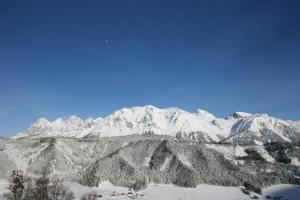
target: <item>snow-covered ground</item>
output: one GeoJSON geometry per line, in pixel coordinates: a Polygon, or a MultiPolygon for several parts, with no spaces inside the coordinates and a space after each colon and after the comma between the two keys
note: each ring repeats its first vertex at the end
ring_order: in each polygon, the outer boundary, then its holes
{"type": "MultiPolygon", "coordinates": [[[[140,200],[144,199],[145,200],[248,200],[252,199],[255,194],[259,199],[265,200],[268,195],[272,198],[282,196],[282,199],[294,200],[298,200],[300,196],[300,186],[294,185],[277,185],[273,186],[263,189],[263,193],[264,194],[260,195],[253,193],[246,195],[242,192],[240,187],[230,187],[207,185],[199,185],[195,188],[189,188],[179,187],[171,185],[163,185],[151,184],[148,188],[142,191],[137,192],[135,199],[140,200]]],[[[104,199],[113,199],[117,200],[126,199],[132,199],[130,195],[120,195],[128,192],[128,189],[124,187],[115,187],[107,181],[100,184],[98,188],[89,188],[78,184],[70,183],[69,184],[70,189],[74,192],[76,199],[80,199],[80,196],[86,192],[97,191],[98,194],[102,194],[104,199]],[[111,195],[116,191],[116,197],[111,195]]]]}
{"type": "Polygon", "coordinates": [[[226,200],[251,199],[242,193],[240,189],[236,187],[226,187],[218,186],[204,185],[200,185],[195,188],[186,188],[178,187],[170,185],[152,185],[144,191],[143,191],[145,195],[145,199],[154,200],[203,200],[220,200],[218,199],[226,200]]]}
{"type": "Polygon", "coordinates": [[[291,185],[285,184],[281,184],[279,185],[275,185],[267,188],[263,190],[263,192],[264,196],[268,196],[268,195],[272,197],[280,196],[284,197],[281,199],[295,200],[299,200],[300,198],[300,186],[298,185],[291,185]]]}
{"type": "MultiPolygon", "coordinates": [[[[99,194],[100,194],[107,198],[105,199],[110,199],[112,193],[115,192],[120,193],[124,192],[124,193],[128,191],[128,188],[124,187],[120,187],[114,186],[108,181],[103,181],[105,182],[100,183],[98,187],[89,187],[81,185],[77,183],[69,183],[71,182],[66,183],[67,187],[73,192],[76,200],[80,198],[83,194],[95,191],[99,194]]],[[[118,199],[117,197],[113,199],[118,199]]]]}
{"type": "MultiPolygon", "coordinates": [[[[75,183],[64,183],[73,191],[76,200],[79,200],[82,195],[86,193],[94,191],[104,196],[98,199],[104,199],[108,200],[112,199],[117,200],[133,199],[142,200],[248,200],[252,199],[255,194],[259,198],[257,199],[266,200],[268,195],[270,199],[282,196],[282,199],[294,200],[298,200],[300,196],[300,185],[290,185],[284,184],[271,186],[263,189],[263,193],[264,194],[260,195],[253,193],[246,195],[242,192],[240,187],[230,187],[207,185],[199,185],[195,188],[189,188],[179,187],[171,185],[163,185],[151,184],[147,189],[131,194],[127,194],[129,190],[124,187],[116,187],[112,185],[108,180],[99,184],[99,187],[93,187],[95,188],[88,187],[75,183]],[[115,196],[111,196],[114,192],[115,196]]],[[[2,193],[8,191],[7,188],[8,185],[6,180],[0,180],[0,198],[2,193]]]]}
{"type": "Polygon", "coordinates": [[[1,198],[3,193],[4,193],[8,191],[7,186],[8,188],[8,184],[6,180],[0,179],[0,200],[1,198]]]}

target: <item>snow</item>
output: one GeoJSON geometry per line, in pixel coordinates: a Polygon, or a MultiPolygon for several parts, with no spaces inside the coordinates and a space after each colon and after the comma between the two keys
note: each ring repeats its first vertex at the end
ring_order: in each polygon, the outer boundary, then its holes
{"type": "Polygon", "coordinates": [[[243,112],[235,112],[231,114],[231,116],[230,114],[228,118],[235,118],[236,119],[247,118],[253,115],[254,114],[243,112]]]}
{"type": "Polygon", "coordinates": [[[207,121],[211,121],[216,118],[215,117],[213,114],[212,114],[204,110],[198,109],[197,109],[195,113],[200,117],[203,119],[206,119],[207,121]]]}
{"type": "Polygon", "coordinates": [[[260,131],[264,129],[267,129],[272,131],[284,140],[288,142],[291,142],[291,140],[283,134],[284,128],[285,127],[293,127],[296,129],[299,128],[298,126],[294,127],[296,124],[290,121],[286,121],[274,118],[266,114],[255,114],[241,120],[236,124],[232,127],[231,134],[231,135],[238,134],[244,132],[249,131],[257,133],[258,136],[260,136],[260,131]]]}
{"type": "Polygon", "coordinates": [[[106,199],[119,199],[117,198],[111,197],[111,194],[114,192],[120,193],[124,192],[124,193],[129,191],[129,189],[125,187],[120,187],[114,186],[110,183],[111,182],[107,180],[102,182],[101,182],[98,187],[89,187],[81,185],[77,183],[75,183],[67,182],[66,184],[69,188],[74,194],[75,198],[75,200],[79,200],[80,198],[83,194],[95,191],[96,192],[99,194],[102,194],[105,198],[106,199]]]}
{"type": "MultiPolygon", "coordinates": [[[[216,186],[203,184],[199,185],[195,188],[188,188],[173,186],[174,185],[155,184],[151,183],[147,189],[137,192],[132,192],[135,194],[140,194],[134,199],[141,200],[180,200],[178,199],[186,200],[184,199],[193,200],[216,200],[220,199],[225,200],[250,200],[255,195],[262,200],[266,200],[266,196],[270,196],[272,198],[282,196],[282,199],[298,200],[300,195],[300,185],[295,185],[283,184],[275,185],[262,189],[262,195],[251,193],[250,195],[246,195],[242,192],[240,187],[232,187],[216,186]],[[141,196],[142,193],[145,196],[141,196]]],[[[65,184],[74,194],[75,200],[79,200],[82,195],[89,192],[95,191],[99,194],[103,194],[103,199],[113,199],[117,200],[126,199],[131,199],[132,196],[128,195],[120,195],[121,193],[127,194],[129,189],[125,187],[118,187],[114,186],[108,181],[101,182],[98,187],[89,187],[81,185],[77,183],[65,182],[65,184]],[[114,191],[119,195],[115,196],[110,196],[114,191]]],[[[3,193],[8,192],[7,188],[8,184],[6,180],[0,180],[0,198],[3,193]]]]}
{"type": "Polygon", "coordinates": [[[81,120],[79,117],[73,116],[64,120],[60,118],[52,122],[51,122],[46,119],[40,119],[29,127],[25,132],[21,133],[17,136],[15,138],[27,136],[53,136],[76,137],[83,137],[87,135],[94,134],[103,137],[127,135],[138,133],[141,134],[147,132],[152,131],[156,134],[163,135],[167,134],[168,135],[174,136],[179,132],[183,132],[187,133],[200,131],[206,134],[215,141],[219,140],[218,134],[222,133],[221,129],[210,122],[216,118],[211,114],[202,110],[198,110],[194,113],[191,113],[178,108],[159,109],[153,106],[140,107],[124,108],[113,113],[102,120],[96,119],[81,120]]]}
{"type": "Polygon", "coordinates": [[[8,187],[8,182],[6,180],[0,179],[0,196],[1,198],[2,194],[5,194],[3,193],[10,191],[6,188],[8,187]]]}
{"type": "Polygon", "coordinates": [[[88,193],[94,191],[98,191],[98,188],[96,187],[88,187],[83,185],[77,184],[79,183],[66,182],[65,184],[73,193],[75,197],[75,200],[79,200],[82,195],[86,193],[88,193]]]}
{"type": "Polygon", "coordinates": [[[143,162],[142,166],[148,167],[149,165],[149,163],[151,159],[151,157],[145,157],[143,162]]]}
{"type": "MultiPolygon", "coordinates": [[[[138,107],[124,108],[116,111],[104,118],[90,118],[83,120],[76,116],[72,116],[65,119],[58,118],[52,122],[44,118],[39,119],[23,132],[14,137],[14,139],[28,136],[35,137],[41,137],[56,136],[81,138],[87,136],[97,136],[102,137],[121,136],[135,134],[141,134],[151,132],[160,135],[176,136],[177,133],[186,133],[187,137],[191,133],[199,134],[203,136],[209,142],[210,140],[217,142],[232,135],[238,134],[249,131],[256,133],[260,136],[260,131],[264,129],[270,130],[286,141],[290,141],[289,136],[285,134],[284,127],[289,127],[296,131],[300,132],[300,122],[286,121],[271,117],[266,114],[253,114],[242,112],[236,112],[225,118],[217,118],[212,114],[204,110],[199,109],[194,112],[189,112],[175,107],[162,109],[149,105],[142,107],[138,107]]],[[[262,145],[261,141],[255,141],[258,145],[262,145]]]]}
{"type": "Polygon", "coordinates": [[[291,159],[291,164],[296,166],[300,166],[300,162],[299,162],[298,158],[294,157],[292,158],[291,159]]]}
{"type": "Polygon", "coordinates": [[[238,145],[237,145],[234,150],[235,151],[234,154],[235,152],[235,157],[242,157],[247,156],[247,152],[246,154],[244,147],[242,147],[238,145]]]}
{"type": "Polygon", "coordinates": [[[192,169],[193,169],[193,166],[184,155],[178,154],[178,158],[182,163],[183,164],[188,167],[192,169]]]}
{"type": "Polygon", "coordinates": [[[17,169],[23,170],[25,173],[28,166],[28,162],[29,160],[35,158],[38,154],[39,156],[40,152],[44,150],[47,146],[48,145],[44,144],[40,146],[36,149],[34,151],[30,148],[26,148],[22,149],[17,148],[15,143],[7,143],[6,146],[6,153],[10,160],[14,161],[14,162],[16,165],[17,169]]]}
{"type": "MultiPolygon", "coordinates": [[[[242,164],[244,162],[236,162],[236,158],[240,157],[247,156],[247,154],[245,151],[245,147],[238,145],[235,146],[231,145],[212,144],[206,144],[206,147],[213,149],[224,155],[225,159],[230,160],[235,162],[233,163],[240,163],[242,164]]],[[[252,148],[256,150],[267,162],[274,163],[275,161],[275,160],[262,146],[258,146],[250,145],[252,146],[247,146],[247,148],[252,148]]]]}
{"type": "Polygon", "coordinates": [[[235,149],[231,144],[230,146],[226,145],[210,144],[206,144],[206,147],[213,149],[222,154],[223,154],[225,159],[230,160],[235,160],[235,149]]]}
{"type": "Polygon", "coordinates": [[[166,170],[166,169],[169,164],[171,160],[170,156],[169,158],[168,156],[165,160],[163,165],[161,166],[160,171],[162,171],[166,170]]]}
{"type": "Polygon", "coordinates": [[[219,199],[226,200],[250,199],[250,198],[244,195],[239,188],[233,187],[212,186],[210,185],[200,185],[195,188],[183,188],[170,185],[151,185],[147,190],[143,191],[145,195],[145,199],[154,200],[171,200],[180,199],[185,200],[183,199],[196,200],[215,200],[219,199]]]}
{"type": "Polygon", "coordinates": [[[114,192],[112,191],[120,192],[124,192],[128,191],[128,188],[124,187],[120,187],[114,186],[109,180],[105,180],[107,181],[104,181],[99,184],[97,189],[105,191],[107,191],[114,192]]]}
{"type": "Polygon", "coordinates": [[[254,140],[254,143],[257,145],[263,146],[263,142],[256,140],[254,140]]]}
{"type": "Polygon", "coordinates": [[[244,117],[248,117],[253,115],[251,113],[243,112],[235,112],[238,116],[244,117]]]}
{"type": "Polygon", "coordinates": [[[300,194],[300,186],[298,185],[280,184],[278,185],[276,185],[263,189],[263,195],[266,196],[268,195],[274,198],[275,197],[282,196],[283,198],[281,199],[295,200],[299,200],[300,194]]]}
{"type": "Polygon", "coordinates": [[[122,148],[126,147],[129,143],[127,142],[123,143],[121,146],[122,148]]]}
{"type": "Polygon", "coordinates": [[[268,162],[273,163],[275,162],[275,160],[264,148],[260,148],[259,146],[255,147],[254,147],[257,152],[268,162]]]}
{"type": "MultiPolygon", "coordinates": [[[[225,200],[250,200],[255,194],[260,200],[265,200],[267,195],[274,197],[279,196],[283,196],[283,199],[298,200],[300,193],[300,186],[294,185],[276,185],[263,189],[263,195],[256,194],[252,192],[250,195],[246,195],[242,192],[240,187],[232,187],[216,186],[203,184],[199,185],[195,188],[189,188],[179,187],[171,185],[155,184],[150,184],[148,188],[144,190],[137,192],[138,194],[142,194],[145,196],[139,196],[134,199],[147,200],[180,200],[178,199],[187,200],[216,200],[220,199],[225,200]]],[[[112,185],[109,181],[101,182],[98,188],[90,188],[77,184],[69,184],[71,190],[75,192],[76,199],[79,199],[82,194],[92,191],[96,191],[104,196],[103,200],[104,199],[113,199],[117,200],[126,199],[131,199],[130,196],[122,196],[120,195],[115,196],[111,196],[112,192],[116,191],[119,195],[122,192],[126,193],[129,189],[122,187],[116,187],[112,185]]]]}

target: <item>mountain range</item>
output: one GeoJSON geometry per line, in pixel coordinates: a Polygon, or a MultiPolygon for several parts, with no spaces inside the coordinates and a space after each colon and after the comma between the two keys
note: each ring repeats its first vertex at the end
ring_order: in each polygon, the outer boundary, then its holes
{"type": "Polygon", "coordinates": [[[75,182],[89,186],[97,186],[102,182],[108,180],[116,186],[125,186],[139,190],[152,183],[172,184],[184,187],[195,187],[200,184],[206,183],[215,185],[238,186],[248,182],[261,186],[265,186],[282,183],[300,184],[300,127],[299,122],[279,119],[263,114],[253,114],[241,112],[236,112],[224,118],[218,118],[204,110],[197,110],[193,112],[188,112],[178,108],[159,109],[153,106],[144,106],[121,109],[104,118],[89,119],[83,120],[75,116],[65,119],[58,119],[51,122],[43,118],[39,119],[23,132],[10,139],[0,139],[0,178],[7,179],[13,169],[20,169],[27,175],[35,177],[41,175],[45,168],[50,176],[57,175],[66,181],[75,182]]]}
{"type": "Polygon", "coordinates": [[[224,118],[217,118],[212,114],[204,110],[199,109],[194,112],[190,112],[175,107],[162,109],[149,105],[142,107],[138,107],[124,108],[116,111],[104,118],[90,118],[83,120],[76,116],[72,116],[68,118],[64,119],[59,118],[51,122],[44,118],[39,119],[22,132],[13,137],[13,139],[26,138],[61,137],[82,138],[122,136],[136,134],[150,134],[165,135],[175,137],[179,139],[190,139],[202,142],[235,142],[251,144],[261,144],[271,140],[276,140],[294,143],[300,142],[300,121],[284,120],[272,117],[266,114],[252,114],[244,112],[235,112],[224,118]]]}

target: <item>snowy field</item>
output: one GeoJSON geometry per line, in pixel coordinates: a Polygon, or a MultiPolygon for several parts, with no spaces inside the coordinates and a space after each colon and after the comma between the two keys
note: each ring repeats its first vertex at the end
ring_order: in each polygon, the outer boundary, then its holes
{"type": "Polygon", "coordinates": [[[2,179],[0,179],[0,200],[3,193],[8,191],[7,187],[8,185],[7,181],[2,179]]]}
{"type": "MultiPolygon", "coordinates": [[[[137,192],[133,192],[133,194],[128,193],[128,188],[122,187],[117,187],[113,186],[110,182],[107,181],[100,184],[99,187],[90,188],[76,183],[65,183],[74,193],[76,200],[80,200],[81,196],[86,193],[95,191],[97,194],[101,194],[103,197],[98,199],[109,200],[125,200],[130,199],[143,200],[248,200],[253,199],[254,195],[258,197],[258,199],[264,200],[269,199],[275,199],[281,196],[280,200],[281,199],[292,200],[299,200],[300,194],[300,186],[294,185],[287,185],[283,184],[279,185],[276,185],[263,189],[263,194],[259,195],[254,193],[247,195],[244,194],[239,187],[229,187],[206,185],[205,184],[197,186],[196,188],[188,188],[178,187],[170,185],[162,185],[152,184],[146,189],[142,191],[137,192]]],[[[5,180],[0,180],[0,198],[2,193],[8,191],[6,188],[8,184],[5,180]]]]}
{"type": "MultiPolygon", "coordinates": [[[[229,187],[206,185],[205,184],[197,186],[196,188],[188,188],[178,187],[170,185],[161,185],[151,184],[147,189],[138,192],[135,199],[140,200],[144,199],[147,200],[248,200],[253,199],[254,195],[255,195],[260,199],[266,200],[268,195],[272,198],[282,196],[281,200],[282,199],[293,200],[299,200],[300,194],[300,186],[294,185],[276,185],[263,189],[263,194],[259,195],[254,193],[247,195],[244,194],[239,187],[229,187]]],[[[119,187],[115,187],[107,181],[102,183],[96,188],[90,188],[74,183],[68,183],[70,189],[74,192],[76,199],[80,199],[80,196],[86,192],[95,191],[98,193],[103,195],[103,199],[113,199],[117,200],[126,199],[132,199],[131,196],[122,195],[120,194],[128,192],[128,188],[119,187]],[[110,195],[116,191],[117,196],[112,196],[110,195]]]]}

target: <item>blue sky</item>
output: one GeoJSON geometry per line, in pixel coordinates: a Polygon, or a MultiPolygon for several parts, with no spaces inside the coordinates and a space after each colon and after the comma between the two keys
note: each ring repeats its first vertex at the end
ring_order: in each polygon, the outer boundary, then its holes
{"type": "Polygon", "coordinates": [[[118,108],[150,104],[161,108],[177,106],[190,111],[201,108],[221,117],[225,116],[235,111],[245,111],[255,113],[266,113],[284,119],[300,120],[300,22],[299,1],[262,0],[228,1],[219,0],[195,1],[156,0],[64,1],[25,1],[1,0],[0,8],[0,136],[10,136],[23,129],[39,117],[45,117],[51,120],[72,115],[77,115],[83,118],[90,117],[105,116],[118,108]]]}

